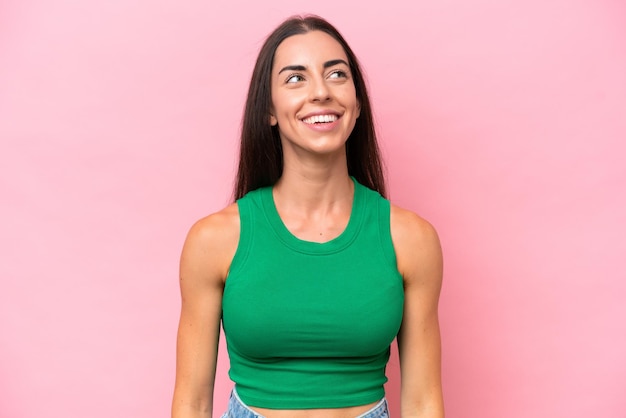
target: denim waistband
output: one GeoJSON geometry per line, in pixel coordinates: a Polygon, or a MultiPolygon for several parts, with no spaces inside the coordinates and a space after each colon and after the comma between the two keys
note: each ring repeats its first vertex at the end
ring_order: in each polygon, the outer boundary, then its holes
{"type": "MultiPolygon", "coordinates": [[[[265,417],[257,413],[244,404],[237,394],[236,389],[234,387],[230,396],[227,411],[223,414],[221,418],[263,418],[265,417]]],[[[386,399],[384,398],[369,410],[354,418],[389,418],[388,405],[386,399]]]]}

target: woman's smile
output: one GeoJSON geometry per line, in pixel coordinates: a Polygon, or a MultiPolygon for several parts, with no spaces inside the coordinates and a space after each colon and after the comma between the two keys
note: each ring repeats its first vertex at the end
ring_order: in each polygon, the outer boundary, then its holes
{"type": "Polygon", "coordinates": [[[339,123],[341,116],[335,113],[331,113],[323,112],[324,113],[313,114],[302,119],[301,120],[308,128],[314,131],[319,132],[330,132],[339,126],[339,123]]]}
{"type": "Polygon", "coordinates": [[[340,117],[334,114],[323,114],[321,115],[316,115],[312,116],[302,119],[303,122],[307,124],[321,124],[332,123],[338,120],[339,118],[340,117]]]}

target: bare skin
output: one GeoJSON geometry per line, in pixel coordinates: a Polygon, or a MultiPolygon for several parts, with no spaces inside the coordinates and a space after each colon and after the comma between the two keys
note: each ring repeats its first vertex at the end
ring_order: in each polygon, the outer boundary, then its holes
{"type": "MultiPolygon", "coordinates": [[[[278,125],[284,154],[283,174],[273,189],[275,203],[282,221],[292,234],[304,241],[326,242],[338,236],[346,228],[351,212],[354,187],[347,170],[345,142],[360,111],[348,67],[340,62],[348,60],[341,46],[326,34],[316,31],[288,38],[279,47],[275,56],[272,85],[273,112],[269,122],[278,125]],[[310,114],[331,113],[338,118],[323,128],[309,126],[306,121],[310,114]],[[297,67],[298,72],[280,71],[285,67],[297,67]]],[[[212,416],[214,381],[223,289],[239,237],[238,205],[234,204],[197,222],[190,230],[181,255],[180,276],[182,306],[177,345],[177,371],[172,413],[173,418],[206,418],[212,416]]],[[[402,378],[401,401],[402,417],[439,418],[444,417],[440,364],[440,341],[437,308],[442,276],[442,258],[437,234],[430,224],[413,213],[392,205],[391,214],[391,231],[399,271],[403,276],[405,292],[404,317],[398,338],[402,378]]],[[[346,408],[298,410],[277,410],[250,407],[267,418],[353,418],[372,408],[375,403],[346,408]]]]}

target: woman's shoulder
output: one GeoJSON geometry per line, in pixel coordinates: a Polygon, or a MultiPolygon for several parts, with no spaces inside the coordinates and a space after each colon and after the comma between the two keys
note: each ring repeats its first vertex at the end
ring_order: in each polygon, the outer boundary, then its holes
{"type": "Polygon", "coordinates": [[[235,202],[221,210],[204,217],[195,222],[191,227],[188,233],[183,250],[183,259],[187,259],[191,264],[195,264],[208,266],[209,265],[220,270],[221,272],[220,276],[225,277],[237,247],[239,239],[240,224],[239,223],[239,213],[237,204],[235,202]]]}
{"type": "Polygon", "coordinates": [[[395,231],[397,234],[407,238],[411,237],[414,239],[429,241],[437,238],[437,233],[433,225],[428,221],[416,213],[391,203],[390,206],[391,225],[392,233],[395,231]]]}
{"type": "Polygon", "coordinates": [[[391,203],[390,216],[390,226],[392,239],[396,253],[399,271],[402,273],[417,268],[421,268],[431,265],[440,265],[442,256],[439,238],[436,230],[431,223],[419,215],[411,211],[392,204],[391,203]]]}
{"type": "Polygon", "coordinates": [[[216,238],[225,238],[233,233],[238,234],[239,226],[239,212],[237,203],[233,203],[218,211],[208,215],[196,221],[190,229],[189,234],[203,241],[211,241],[216,238]]]}

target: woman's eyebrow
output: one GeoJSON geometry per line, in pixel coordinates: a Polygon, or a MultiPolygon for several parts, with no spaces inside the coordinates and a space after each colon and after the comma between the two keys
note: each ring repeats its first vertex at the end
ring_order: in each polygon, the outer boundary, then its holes
{"type": "Polygon", "coordinates": [[[277,73],[280,74],[285,71],[306,71],[306,67],[302,65],[291,65],[284,67],[277,73]]]}
{"type": "Polygon", "coordinates": [[[324,63],[323,67],[326,69],[327,68],[332,67],[339,64],[343,64],[348,67],[349,67],[348,63],[345,60],[341,59],[334,59],[336,60],[331,60],[324,63]]]}
{"type": "MultiPolygon", "coordinates": [[[[306,71],[306,67],[302,65],[290,65],[282,68],[278,73],[279,74],[280,74],[285,71],[306,71]]],[[[341,59],[334,59],[336,60],[332,60],[328,61],[323,64],[323,68],[327,68],[332,67],[339,64],[343,64],[348,67],[349,67],[348,63],[345,60],[341,59]]]]}

